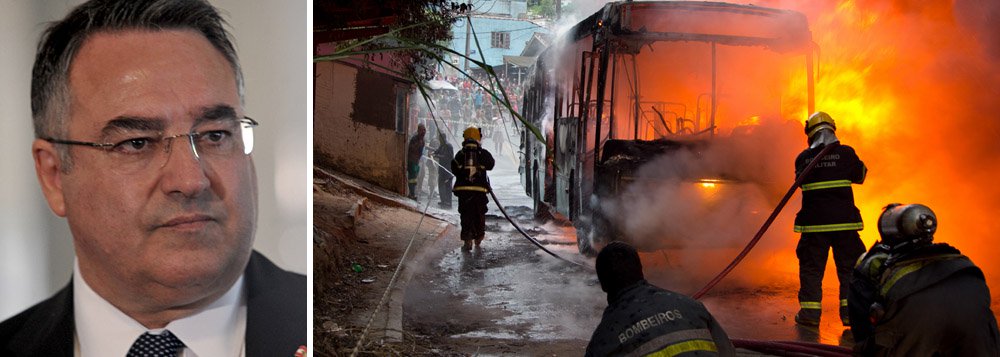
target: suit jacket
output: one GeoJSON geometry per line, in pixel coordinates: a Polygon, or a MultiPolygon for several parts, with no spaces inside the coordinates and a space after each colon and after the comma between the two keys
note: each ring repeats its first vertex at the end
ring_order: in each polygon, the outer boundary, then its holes
{"type": "MultiPolygon", "coordinates": [[[[298,347],[306,344],[307,333],[306,276],[282,270],[261,254],[254,251],[245,270],[247,297],[247,318],[245,350],[247,357],[264,356],[293,356],[298,347]]],[[[61,356],[72,357],[74,353],[74,319],[72,282],[51,297],[0,324],[0,356],[61,356]]]]}

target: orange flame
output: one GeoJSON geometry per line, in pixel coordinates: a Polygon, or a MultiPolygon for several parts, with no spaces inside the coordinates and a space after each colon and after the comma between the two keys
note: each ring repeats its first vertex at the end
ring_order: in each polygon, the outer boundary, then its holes
{"type": "MultiPolygon", "coordinates": [[[[1000,206],[1000,192],[993,184],[1000,175],[995,158],[1000,148],[995,142],[1000,136],[996,120],[984,120],[981,113],[1000,107],[997,103],[999,76],[997,60],[988,58],[984,42],[969,24],[956,20],[971,10],[959,8],[963,0],[936,2],[895,1],[865,2],[845,0],[838,2],[777,3],[805,13],[810,19],[814,40],[820,48],[816,90],[816,109],[830,113],[837,121],[838,135],[844,143],[853,146],[871,170],[865,185],[855,186],[856,200],[867,225],[861,236],[868,246],[878,239],[876,222],[882,207],[891,202],[925,203],[938,214],[941,226],[935,240],[956,246],[983,268],[990,283],[999,278],[996,249],[990,238],[998,231],[993,214],[1000,206]]],[[[788,83],[791,93],[804,93],[804,83],[788,83]]]]}
{"type": "MultiPolygon", "coordinates": [[[[991,286],[1000,278],[1000,262],[992,238],[1000,229],[993,216],[1000,208],[1000,143],[1000,121],[992,118],[1000,109],[1000,49],[994,24],[982,13],[999,14],[1000,6],[995,1],[833,0],[803,1],[766,0],[758,5],[799,11],[807,16],[818,51],[816,59],[816,109],[829,113],[837,122],[837,134],[844,144],[853,146],[870,170],[866,183],[854,186],[855,198],[867,228],[860,233],[867,247],[878,239],[877,220],[883,206],[893,202],[926,204],[937,213],[941,225],[935,240],[955,245],[982,267],[991,286]]],[[[643,100],[661,97],[662,103],[645,103],[641,108],[615,107],[618,118],[628,117],[631,110],[640,110],[645,116],[637,130],[625,121],[618,122],[616,132],[652,140],[680,127],[677,118],[693,118],[705,130],[710,104],[705,76],[664,71],[662,53],[683,53],[668,57],[672,68],[699,68],[710,58],[692,44],[680,43],[680,50],[652,51],[657,54],[639,58],[639,67],[658,71],[655,82],[626,71],[625,61],[618,66],[619,97],[628,98],[626,90],[635,79],[642,85],[643,100]],[[681,105],[668,102],[688,100],[681,105]]],[[[775,60],[766,53],[730,49],[719,47],[721,73],[717,133],[726,134],[743,125],[765,125],[776,116],[772,113],[746,110],[747,104],[766,101],[781,92],[781,118],[800,126],[805,118],[806,80],[801,74],[782,77],[778,83],[771,83],[772,77],[756,76],[758,65],[775,60]],[[759,83],[759,90],[739,91],[737,84],[759,83]]],[[[773,279],[764,270],[793,277],[799,268],[792,248],[799,236],[791,232],[791,219],[798,208],[794,198],[761,244],[781,253],[749,258],[759,262],[740,267],[755,279],[773,279]]],[[[774,141],[761,153],[782,162],[784,186],[792,183],[791,158],[806,146],[802,135],[797,145],[774,141]]],[[[827,274],[826,288],[836,287],[834,274],[827,274]]],[[[802,72],[801,58],[787,67],[802,72]]],[[[705,192],[714,191],[706,186],[699,187],[705,192]]]]}

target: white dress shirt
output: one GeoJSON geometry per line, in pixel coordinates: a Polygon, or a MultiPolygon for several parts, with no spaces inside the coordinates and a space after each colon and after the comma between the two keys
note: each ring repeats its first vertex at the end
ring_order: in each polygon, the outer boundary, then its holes
{"type": "Polygon", "coordinates": [[[246,294],[243,287],[244,277],[240,277],[224,295],[194,315],[172,321],[162,329],[148,329],[118,309],[93,291],[83,278],[77,261],[74,265],[73,284],[73,294],[75,329],[75,357],[106,356],[119,356],[124,357],[137,338],[146,332],[158,334],[167,329],[186,345],[180,356],[187,357],[245,356],[246,306],[246,294]]]}

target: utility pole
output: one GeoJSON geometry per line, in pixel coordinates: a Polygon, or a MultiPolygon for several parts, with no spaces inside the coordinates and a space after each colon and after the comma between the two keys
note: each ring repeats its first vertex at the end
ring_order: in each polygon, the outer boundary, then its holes
{"type": "Polygon", "coordinates": [[[555,11],[556,17],[555,15],[556,20],[559,20],[561,16],[561,0],[553,0],[555,5],[555,11]]]}
{"type": "MultiPolygon", "coordinates": [[[[469,69],[470,43],[471,21],[471,15],[467,14],[466,17],[467,21],[466,28],[465,51],[464,62],[464,69],[467,73],[469,69]]],[[[471,5],[469,10],[471,13],[471,5]]]]}

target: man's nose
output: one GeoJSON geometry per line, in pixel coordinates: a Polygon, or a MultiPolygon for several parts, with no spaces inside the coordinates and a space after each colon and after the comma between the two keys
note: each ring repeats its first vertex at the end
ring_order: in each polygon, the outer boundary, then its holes
{"type": "Polygon", "coordinates": [[[199,156],[196,148],[190,135],[183,135],[169,139],[165,148],[163,165],[160,169],[162,177],[160,185],[165,194],[180,194],[186,197],[196,196],[206,190],[211,185],[206,172],[206,163],[199,156]]]}

